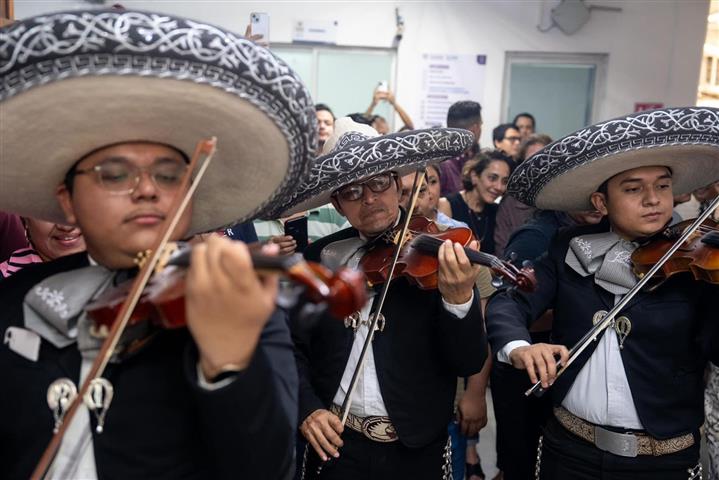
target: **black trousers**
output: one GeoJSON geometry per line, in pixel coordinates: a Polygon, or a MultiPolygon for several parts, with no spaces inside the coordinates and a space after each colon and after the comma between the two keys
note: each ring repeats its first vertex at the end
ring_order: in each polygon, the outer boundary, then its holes
{"type": "Polygon", "coordinates": [[[388,443],[381,443],[370,440],[360,433],[347,428],[342,435],[344,445],[339,451],[340,457],[325,463],[318,477],[316,471],[321,461],[310,445],[307,451],[305,469],[305,479],[337,480],[397,480],[401,479],[424,480],[439,480],[444,478],[443,466],[451,464],[451,458],[445,459],[445,448],[447,444],[447,437],[443,436],[429,445],[419,448],[410,448],[403,445],[399,441],[388,443]]]}
{"type": "Polygon", "coordinates": [[[534,478],[534,471],[538,441],[541,434],[541,428],[551,416],[552,407],[549,394],[539,398],[532,396],[527,398],[523,393],[532,386],[525,371],[516,369],[512,366],[495,360],[492,365],[490,381],[496,421],[496,431],[497,467],[503,471],[504,480],[525,480],[534,478]]]}
{"type": "Polygon", "coordinates": [[[699,440],[698,431],[695,435],[695,445],[679,452],[661,456],[640,456],[632,458],[624,457],[601,451],[592,444],[566,430],[553,416],[544,430],[540,468],[540,480],[686,480],[692,478],[689,471],[696,467],[699,461],[699,440]]]}

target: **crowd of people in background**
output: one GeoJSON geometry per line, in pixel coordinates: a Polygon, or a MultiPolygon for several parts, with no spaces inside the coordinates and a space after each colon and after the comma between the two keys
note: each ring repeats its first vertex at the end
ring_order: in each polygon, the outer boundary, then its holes
{"type": "MultiPolygon", "coordinates": [[[[537,209],[505,194],[508,179],[516,167],[553,141],[551,137],[537,131],[535,116],[527,112],[516,115],[511,123],[504,123],[492,128],[492,148],[481,148],[479,141],[483,126],[480,103],[469,100],[455,103],[448,109],[447,126],[469,130],[475,141],[465,152],[438,165],[427,165],[426,178],[419,191],[415,212],[431,220],[442,228],[469,227],[478,241],[481,251],[509,261],[520,267],[545,255],[552,239],[565,227],[598,224],[604,216],[596,210],[564,212],[537,209]]],[[[453,439],[452,461],[455,478],[485,480],[477,447],[479,431],[487,424],[487,406],[484,396],[491,391],[496,422],[497,474],[493,480],[527,479],[532,476],[541,427],[552,414],[548,400],[520,395],[528,386],[527,375],[506,363],[492,362],[490,355],[484,372],[458,381],[457,418],[448,427],[453,439]],[[470,413],[461,410],[470,401],[474,402],[470,413]]],[[[44,262],[85,249],[81,232],[76,228],[29,218],[19,217],[0,212],[0,236],[3,240],[0,253],[0,276],[7,277],[31,263],[44,262]]],[[[285,218],[260,220],[231,227],[217,233],[240,241],[276,244],[281,255],[301,253],[314,242],[349,227],[348,220],[329,203],[285,218]]],[[[389,133],[390,125],[387,119],[372,112],[382,102],[388,102],[403,123],[399,131],[413,130],[414,124],[391,91],[374,90],[370,104],[365,112],[348,114],[354,122],[368,126],[381,135],[389,133]]],[[[677,219],[696,217],[719,193],[719,181],[675,200],[677,219]]],[[[316,112],[319,144],[317,155],[327,154],[324,144],[333,134],[336,117],[329,105],[317,103],[316,112]]],[[[708,440],[715,449],[719,446],[719,401],[716,394],[706,394],[708,440]]],[[[532,326],[530,333],[534,342],[548,342],[552,329],[551,310],[532,326]]],[[[494,290],[488,269],[483,269],[477,280],[483,309],[494,290]]],[[[415,174],[402,177],[402,195],[400,205],[407,209],[415,174]]],[[[713,365],[709,371],[708,391],[718,392],[719,369],[713,365]]]]}
{"type": "MultiPolygon", "coordinates": [[[[297,422],[296,479],[322,469],[330,457],[386,455],[405,469],[394,478],[411,478],[435,467],[439,457],[451,460],[454,479],[486,480],[477,445],[490,416],[496,420],[497,473],[492,480],[524,480],[535,477],[543,427],[558,414],[547,397],[524,396],[531,383],[523,344],[510,352],[492,352],[485,336],[486,326],[472,319],[485,319],[493,296],[496,319],[523,309],[515,318],[515,331],[524,334],[522,319],[534,313],[532,299],[512,297],[513,293],[498,285],[487,266],[471,265],[466,255],[481,253],[494,260],[508,262],[518,269],[551,257],[550,243],[568,228],[607,225],[609,215],[620,216],[621,211],[609,201],[618,187],[608,178],[592,196],[592,206],[567,211],[540,209],[506,193],[512,174],[552,142],[532,113],[525,112],[491,129],[491,146],[480,145],[483,125],[481,104],[468,98],[448,107],[446,127],[470,132],[449,132],[467,143],[465,149],[441,163],[421,163],[422,178],[415,200],[411,196],[419,174],[389,170],[357,179],[340,171],[337,187],[320,201],[303,203],[303,208],[283,210],[283,215],[234,225],[209,234],[211,248],[228,248],[214,243],[216,235],[274,248],[282,256],[301,254],[318,261],[338,255],[337,265],[357,266],[369,240],[399,222],[409,209],[435,223],[439,232],[458,227],[471,229],[474,241],[465,250],[448,245],[438,246],[440,271],[437,289],[419,292],[417,285],[401,284],[388,302],[391,308],[411,311],[397,322],[409,324],[401,334],[392,323],[379,341],[365,376],[358,403],[368,418],[377,419],[383,429],[363,433],[362,416],[351,410],[347,427],[337,419],[352,376],[349,364],[358,360],[362,339],[367,337],[370,302],[356,313],[365,316],[351,331],[324,312],[311,330],[291,324],[294,357],[299,366],[299,418],[297,422]],[[437,423],[442,430],[447,422],[441,410],[452,396],[455,414],[446,428],[451,442],[432,437],[437,423]],[[414,377],[406,374],[396,352],[388,352],[388,342],[421,371],[414,377]],[[391,451],[376,446],[397,440],[398,432],[412,448],[397,442],[391,451]],[[358,201],[377,202],[377,209],[366,215],[358,201]],[[495,412],[488,412],[487,397],[491,395],[495,412]],[[391,378],[393,387],[380,393],[380,384],[388,385],[391,378]],[[363,437],[375,435],[374,444],[363,437]],[[434,330],[436,318],[443,325],[434,330]]],[[[85,239],[78,227],[0,212],[0,284],[24,269],[86,250],[85,239]]],[[[415,132],[415,124],[390,90],[377,87],[365,112],[334,112],[331,105],[315,104],[318,144],[313,166],[334,164],[334,156],[353,146],[361,151],[365,143],[381,142],[395,123],[375,113],[379,104],[387,104],[402,123],[397,132],[415,132]]],[[[712,364],[707,368],[705,433],[710,453],[710,479],[719,479],[719,367],[712,364]]],[[[715,182],[673,200],[675,222],[696,217],[719,195],[719,182],[715,182]]],[[[533,345],[549,344],[556,326],[552,307],[553,293],[545,291],[545,307],[525,333],[533,345]]],[[[157,196],[160,190],[154,166],[136,167],[136,183],[129,188],[132,195],[141,187],[157,196]]],[[[152,143],[122,144],[106,147],[141,153],[158,147],[152,143]]],[[[187,160],[172,146],[160,145],[179,170],[187,160]]],[[[196,380],[206,390],[222,389],[224,372],[218,372],[220,387],[206,386],[199,359],[196,380]]],[[[353,466],[333,466],[335,478],[355,478],[353,466]]],[[[585,277],[596,272],[577,261],[574,269],[585,277]]],[[[88,173],[75,167],[93,158],[94,152],[70,167],[73,174],[88,173]]],[[[544,355],[548,358],[566,354],[566,349],[558,349],[544,355]]],[[[276,342],[290,350],[289,334],[276,342]]],[[[207,242],[207,236],[195,236],[196,242],[207,242]]],[[[665,181],[666,171],[660,169],[658,178],[665,181]]],[[[266,306],[269,316],[274,305],[266,306]]]]}

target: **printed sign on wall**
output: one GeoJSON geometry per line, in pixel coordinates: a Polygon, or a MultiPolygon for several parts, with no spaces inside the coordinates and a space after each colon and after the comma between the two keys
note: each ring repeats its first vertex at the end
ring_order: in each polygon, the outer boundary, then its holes
{"type": "Polygon", "coordinates": [[[426,128],[434,126],[445,125],[448,108],[454,103],[463,100],[473,100],[482,103],[487,55],[455,54],[430,54],[426,53],[421,55],[421,79],[422,85],[420,99],[418,128],[426,128]]]}

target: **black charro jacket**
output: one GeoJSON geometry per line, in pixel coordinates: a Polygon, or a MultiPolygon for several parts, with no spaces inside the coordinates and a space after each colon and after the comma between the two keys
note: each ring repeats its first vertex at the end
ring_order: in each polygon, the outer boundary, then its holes
{"type": "MultiPolygon", "coordinates": [[[[632,329],[624,344],[621,354],[635,406],[642,424],[652,436],[662,439],[696,431],[703,422],[703,374],[707,361],[719,362],[719,310],[716,300],[719,296],[718,286],[692,280],[688,274],[678,274],[652,292],[640,292],[619,315],[626,315],[631,321],[632,329]]],[[[614,295],[597,286],[592,276],[582,277],[564,263],[569,242],[575,236],[601,232],[607,229],[606,225],[570,229],[559,234],[552,243],[546,256],[535,264],[538,288],[534,293],[501,291],[491,299],[487,308],[487,329],[493,351],[497,352],[509,342],[515,340],[531,341],[527,329],[547,309],[554,308],[552,342],[571,348],[592,326],[592,316],[599,310],[609,311],[614,305],[614,295]]],[[[558,378],[549,391],[555,404],[561,403],[582,367],[593,352],[598,342],[593,342],[562,376],[558,378]]]]}
{"type": "MultiPolygon", "coordinates": [[[[154,478],[185,479],[229,478],[235,479],[284,478],[293,471],[294,429],[296,421],[297,378],[289,333],[285,316],[275,312],[263,331],[259,346],[249,367],[238,374],[230,384],[211,392],[198,387],[196,374],[197,354],[187,329],[162,331],[140,352],[118,364],[110,364],[105,375],[114,386],[114,398],[107,414],[103,434],[95,434],[93,414],[93,442],[98,479],[154,478]]],[[[0,425],[0,461],[3,479],[27,479],[51,438],[54,421],[45,399],[48,386],[60,377],[68,377],[78,384],[81,359],[75,343],[61,350],[43,339],[38,362],[33,362],[10,350],[6,344],[0,345],[0,409],[4,418],[0,425]]],[[[47,276],[88,265],[85,253],[29,267],[0,282],[0,332],[11,326],[23,327],[22,302],[27,291],[47,276]]]]}
{"type": "MultiPolygon", "coordinates": [[[[410,447],[423,447],[447,434],[447,426],[452,416],[457,377],[475,374],[481,370],[487,355],[487,346],[478,293],[474,291],[474,299],[468,314],[461,320],[443,308],[441,296],[437,290],[420,290],[401,277],[392,282],[383,310],[386,321],[384,331],[376,333],[373,343],[373,353],[381,392],[387,410],[402,443],[410,447]]],[[[300,378],[300,423],[315,410],[328,408],[337,392],[353,343],[353,331],[345,327],[343,321],[326,314],[308,323],[297,315],[291,315],[291,326],[300,378]]],[[[309,260],[319,261],[322,249],[332,242],[358,236],[356,229],[348,228],[311,244],[304,256],[309,260]]]]}

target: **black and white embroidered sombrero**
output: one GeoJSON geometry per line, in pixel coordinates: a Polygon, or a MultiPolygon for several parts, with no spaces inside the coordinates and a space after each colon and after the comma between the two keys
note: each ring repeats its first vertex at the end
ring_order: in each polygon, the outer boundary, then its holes
{"type": "Polygon", "coordinates": [[[0,30],[0,209],[57,222],[65,221],[53,194],[69,168],[85,155],[101,147],[126,141],[149,141],[173,146],[190,156],[198,139],[213,136],[218,137],[218,151],[195,195],[191,232],[206,231],[260,214],[288,201],[316,148],[316,121],[312,99],[296,74],[268,50],[222,28],[164,14],[133,11],[97,10],[46,14],[15,23],[0,30]]]}
{"type": "Polygon", "coordinates": [[[591,209],[590,197],[604,181],[626,170],[646,166],[666,166],[672,168],[674,191],[677,195],[690,192],[719,179],[719,109],[706,107],[683,107],[646,111],[603,122],[584,128],[548,145],[520,165],[510,177],[507,192],[522,202],[539,208],[570,211],[591,209]]]}
{"type": "Polygon", "coordinates": [[[312,162],[309,174],[297,188],[296,193],[290,201],[274,211],[274,219],[317,207],[330,202],[332,192],[345,185],[388,171],[394,171],[402,175],[429,163],[436,162],[459,155],[468,149],[473,143],[474,139],[471,132],[462,129],[438,128],[408,131],[380,136],[372,127],[354,122],[347,116],[336,121],[334,131],[323,147],[323,155],[312,162]]]}

